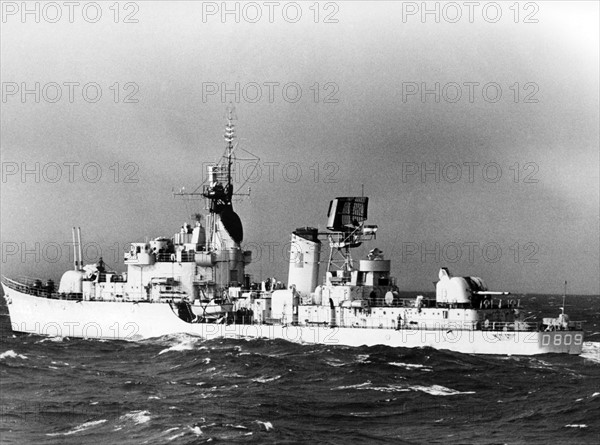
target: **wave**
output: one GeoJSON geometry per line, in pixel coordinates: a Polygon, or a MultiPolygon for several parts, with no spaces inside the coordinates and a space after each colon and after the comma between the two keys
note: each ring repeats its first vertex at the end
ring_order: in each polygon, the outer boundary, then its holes
{"type": "Polygon", "coordinates": [[[8,350],[1,354],[0,355],[0,359],[14,358],[27,359],[27,358],[25,355],[19,354],[12,350],[8,350]]]}
{"type": "Polygon", "coordinates": [[[281,378],[281,375],[277,375],[272,377],[262,376],[251,380],[254,382],[263,383],[265,383],[277,380],[281,378]]]}
{"type": "Polygon", "coordinates": [[[66,432],[56,433],[47,433],[46,436],[66,436],[75,434],[89,429],[95,426],[100,425],[106,422],[106,419],[100,419],[102,420],[92,421],[86,422],[82,424],[77,426],[73,429],[66,432]]]}
{"type": "Polygon", "coordinates": [[[598,363],[600,363],[600,342],[584,342],[583,348],[582,352],[580,356],[588,360],[598,363]]]}
{"type": "Polygon", "coordinates": [[[411,385],[407,386],[398,384],[390,384],[383,386],[372,386],[371,380],[363,383],[352,385],[339,386],[331,389],[332,390],[345,390],[349,389],[378,391],[387,393],[396,392],[421,391],[431,395],[440,396],[447,396],[469,394],[475,394],[475,391],[459,391],[439,385],[426,386],[418,385],[411,385]]]}
{"type": "MultiPolygon", "coordinates": [[[[178,352],[191,350],[196,349],[196,345],[204,341],[201,337],[186,335],[188,334],[178,334],[171,336],[161,337],[158,343],[164,345],[170,345],[170,346],[160,351],[158,354],[159,356],[168,352],[178,352]]],[[[198,349],[206,349],[204,346],[198,349]]]]}
{"type": "Polygon", "coordinates": [[[416,391],[421,391],[431,395],[442,396],[446,396],[468,394],[475,394],[475,391],[464,391],[464,392],[451,389],[440,385],[424,386],[414,385],[409,388],[416,391]]]}
{"type": "Polygon", "coordinates": [[[372,362],[368,360],[370,356],[370,354],[360,354],[356,356],[356,363],[362,363],[367,364],[372,362]]]}
{"type": "Polygon", "coordinates": [[[389,362],[389,365],[406,368],[407,369],[419,369],[422,371],[433,371],[431,368],[421,364],[415,364],[396,362],[389,362]]]}
{"type": "Polygon", "coordinates": [[[131,421],[136,424],[140,424],[147,423],[150,419],[150,413],[145,410],[141,411],[133,411],[125,414],[120,417],[119,420],[124,421],[131,421]]]}
{"type": "MultiPolygon", "coordinates": [[[[166,440],[171,441],[172,441],[185,435],[185,432],[182,432],[180,433],[170,437],[166,440]]],[[[171,431],[169,430],[168,430],[166,431],[171,431]]],[[[176,429],[178,429],[177,427],[176,429]]]]}
{"type": "Polygon", "coordinates": [[[368,381],[363,383],[351,385],[340,386],[333,388],[330,389],[332,390],[338,390],[353,389],[357,389],[369,386],[372,384],[371,381],[368,381]]]}
{"type": "Polygon", "coordinates": [[[47,342],[54,342],[59,343],[64,341],[68,341],[71,339],[68,337],[62,337],[58,336],[56,337],[46,337],[36,342],[37,343],[39,344],[47,342]]]}
{"type": "Polygon", "coordinates": [[[258,420],[254,421],[260,425],[264,426],[266,431],[268,431],[274,428],[271,422],[267,421],[263,421],[265,422],[258,420]]]}

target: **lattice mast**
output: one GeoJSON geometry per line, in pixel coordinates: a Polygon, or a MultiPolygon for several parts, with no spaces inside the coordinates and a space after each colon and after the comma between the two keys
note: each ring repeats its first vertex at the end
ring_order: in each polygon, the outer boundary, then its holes
{"type": "Polygon", "coordinates": [[[225,151],[221,159],[217,164],[207,166],[207,180],[192,192],[181,191],[175,195],[188,197],[201,196],[205,198],[206,208],[209,212],[207,216],[207,227],[208,231],[206,239],[207,250],[226,248],[223,244],[228,237],[239,247],[243,239],[243,227],[240,218],[233,210],[232,201],[234,194],[233,174],[234,164],[234,152],[236,147],[235,138],[235,109],[231,104],[226,111],[226,117],[227,121],[224,134],[225,146],[225,151]],[[221,223],[229,237],[221,236],[220,229],[221,223]]]}

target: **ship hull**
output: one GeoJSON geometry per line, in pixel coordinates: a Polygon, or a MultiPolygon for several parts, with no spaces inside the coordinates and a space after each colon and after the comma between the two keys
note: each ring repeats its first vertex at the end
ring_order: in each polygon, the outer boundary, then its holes
{"type": "Polygon", "coordinates": [[[139,340],[173,334],[184,333],[207,339],[228,338],[256,338],[279,339],[302,343],[349,346],[353,347],[383,345],[394,347],[428,347],[465,353],[504,355],[532,355],[550,353],[580,354],[583,346],[583,331],[551,331],[547,332],[513,331],[407,329],[385,329],[286,325],[186,323],[177,316],[176,309],[167,303],[61,300],[35,296],[10,289],[3,285],[13,331],[49,336],[125,340],[139,340]]]}

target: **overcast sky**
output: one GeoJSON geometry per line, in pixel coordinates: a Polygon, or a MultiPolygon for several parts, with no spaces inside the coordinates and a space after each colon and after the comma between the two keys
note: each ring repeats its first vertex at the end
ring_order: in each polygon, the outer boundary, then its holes
{"type": "Polygon", "coordinates": [[[226,3],[230,13],[223,14],[221,2],[137,2],[80,2],[71,9],[62,3],[27,2],[30,12],[23,15],[22,2],[2,2],[1,43],[1,213],[2,273],[59,277],[70,261],[67,246],[72,226],[81,226],[88,261],[97,258],[96,245],[110,266],[124,270],[119,251],[130,242],[171,235],[203,204],[172,197],[172,188],[192,190],[203,181],[202,164],[218,160],[222,152],[225,106],[232,101],[236,105],[240,188],[252,187],[251,197],[234,205],[245,226],[245,244],[258,260],[248,269],[257,278],[271,276],[287,281],[285,250],[291,230],[307,225],[325,230],[328,202],[336,196],[360,196],[362,184],[370,202],[368,223],[379,225],[377,240],[355,252],[356,259],[378,246],[391,261],[400,289],[429,291],[440,267],[446,266],[457,275],[481,276],[492,289],[520,292],[561,293],[565,279],[569,281],[569,293],[600,293],[598,80],[599,16],[598,2],[482,2],[470,8],[463,3],[427,3],[424,16],[421,2],[330,2],[226,3]],[[255,171],[246,151],[261,159],[255,171]]]}

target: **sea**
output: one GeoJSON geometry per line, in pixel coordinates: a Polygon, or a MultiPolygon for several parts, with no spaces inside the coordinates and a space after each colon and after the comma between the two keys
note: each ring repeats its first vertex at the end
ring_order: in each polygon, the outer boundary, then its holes
{"type": "MultiPolygon", "coordinates": [[[[1,387],[0,440],[2,444],[197,444],[209,443],[316,444],[600,444],[600,296],[568,296],[566,311],[573,320],[584,320],[585,342],[581,356],[551,354],[527,357],[515,356],[471,355],[427,348],[354,347],[296,344],[281,340],[209,340],[181,334],[135,342],[47,337],[12,332],[5,304],[0,309],[0,369],[1,387]]],[[[563,303],[561,296],[531,296],[525,304],[532,315],[557,316],[563,303]]]]}

